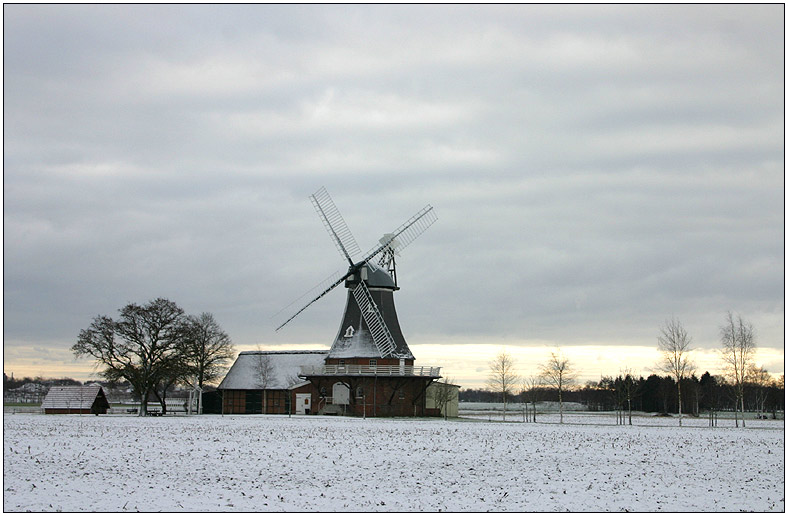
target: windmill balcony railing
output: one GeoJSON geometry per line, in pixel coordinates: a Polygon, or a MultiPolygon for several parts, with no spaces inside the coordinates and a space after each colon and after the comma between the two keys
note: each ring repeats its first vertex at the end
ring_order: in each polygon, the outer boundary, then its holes
{"type": "Polygon", "coordinates": [[[381,365],[376,366],[350,364],[342,365],[301,366],[299,376],[303,377],[316,376],[412,376],[436,378],[440,378],[440,371],[441,367],[421,366],[381,365]]]}

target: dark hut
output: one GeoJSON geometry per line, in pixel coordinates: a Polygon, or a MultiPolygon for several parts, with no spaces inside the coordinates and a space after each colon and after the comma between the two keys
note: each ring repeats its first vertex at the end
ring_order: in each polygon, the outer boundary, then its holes
{"type": "Polygon", "coordinates": [[[44,410],[46,414],[106,414],[109,408],[109,404],[105,395],[102,387],[98,385],[91,385],[87,386],[53,386],[49,391],[41,406],[44,410]]]}

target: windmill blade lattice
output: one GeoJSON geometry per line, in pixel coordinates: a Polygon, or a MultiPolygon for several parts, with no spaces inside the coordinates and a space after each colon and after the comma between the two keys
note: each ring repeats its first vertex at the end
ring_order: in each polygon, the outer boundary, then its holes
{"type": "Polygon", "coordinates": [[[325,187],[321,187],[318,191],[311,195],[310,199],[314,207],[335,244],[340,253],[349,261],[350,265],[354,264],[352,257],[360,253],[361,251],[355,239],[327,191],[325,187]]]}
{"type": "Polygon", "coordinates": [[[392,241],[396,240],[398,244],[396,248],[399,251],[405,248],[432,225],[438,219],[435,214],[431,205],[427,205],[409,219],[393,232],[386,235],[378,247],[373,247],[367,254],[363,261],[368,262],[389,247],[392,241]]]}
{"type": "Polygon", "coordinates": [[[283,313],[297,303],[298,303],[309,296],[314,296],[319,293],[321,298],[331,287],[329,285],[334,285],[342,275],[341,271],[336,271],[328,277],[281,309],[271,317],[271,319],[278,320],[283,313]]]}
{"type": "Polygon", "coordinates": [[[365,321],[369,329],[375,344],[382,357],[387,357],[395,350],[396,345],[392,336],[384,322],[383,317],[374,302],[370,292],[362,280],[353,290],[353,294],[365,321]]]}
{"type": "MultiPolygon", "coordinates": [[[[289,305],[290,306],[307,295],[321,288],[324,288],[320,293],[299,310],[278,326],[274,331],[278,331],[291,321],[307,308],[324,296],[352,275],[352,272],[349,272],[333,281],[329,286],[325,287],[326,284],[338,275],[338,273],[328,278],[289,305]]],[[[280,314],[284,309],[279,312],[280,314]]]]}
{"type": "MultiPolygon", "coordinates": [[[[350,267],[345,275],[336,274],[324,281],[288,306],[316,291],[321,291],[315,297],[276,328],[276,332],[286,325],[315,302],[366,266],[377,272],[378,266],[371,260],[383,252],[392,254],[406,247],[438,219],[431,206],[427,205],[404,223],[392,233],[387,233],[377,246],[372,248],[362,260],[354,263],[353,257],[361,252],[356,241],[327,191],[322,187],[310,196],[310,200],[339,251],[348,260],[350,267]]],[[[359,283],[364,289],[354,288],[354,295],[359,291],[357,299],[360,306],[367,299],[366,308],[362,312],[377,345],[382,353],[391,353],[396,346],[380,313],[375,305],[363,280],[359,283]],[[367,319],[370,313],[378,314],[376,318],[367,319]],[[361,295],[366,291],[366,296],[361,295]]]]}

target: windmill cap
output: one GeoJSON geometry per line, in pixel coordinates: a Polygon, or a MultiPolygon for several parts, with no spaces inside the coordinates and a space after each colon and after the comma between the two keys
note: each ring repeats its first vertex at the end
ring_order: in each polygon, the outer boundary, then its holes
{"type": "Polygon", "coordinates": [[[360,268],[358,272],[346,280],[346,286],[356,285],[361,278],[365,279],[368,287],[388,288],[396,290],[397,288],[391,276],[386,271],[381,268],[375,267],[374,269],[368,265],[365,265],[360,268]]]}

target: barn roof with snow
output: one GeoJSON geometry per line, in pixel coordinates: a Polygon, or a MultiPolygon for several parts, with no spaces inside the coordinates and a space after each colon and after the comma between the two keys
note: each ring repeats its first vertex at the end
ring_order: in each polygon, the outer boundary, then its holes
{"type": "Polygon", "coordinates": [[[223,380],[219,385],[218,389],[249,390],[262,389],[264,382],[266,389],[287,389],[307,383],[297,376],[302,366],[323,366],[328,351],[298,351],[249,351],[241,352],[223,380]],[[262,381],[262,369],[270,370],[267,382],[262,381]]]}
{"type": "Polygon", "coordinates": [[[90,385],[88,386],[55,386],[51,387],[41,406],[45,411],[49,410],[74,412],[75,411],[97,411],[104,414],[109,406],[105,395],[103,389],[100,385],[90,385]]]}

